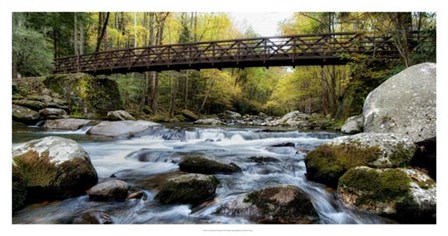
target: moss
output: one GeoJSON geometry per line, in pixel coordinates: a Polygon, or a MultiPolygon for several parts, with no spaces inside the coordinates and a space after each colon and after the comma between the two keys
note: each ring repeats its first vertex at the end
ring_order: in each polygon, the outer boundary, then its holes
{"type": "Polygon", "coordinates": [[[373,147],[364,147],[357,143],[352,143],[350,144],[330,145],[324,144],[307,154],[305,161],[307,169],[307,178],[310,180],[322,183],[332,187],[336,187],[339,178],[350,168],[364,165],[377,159],[381,152],[380,148],[375,146],[373,147]]]}
{"type": "Polygon", "coordinates": [[[359,206],[373,204],[373,203],[382,202],[386,203],[403,201],[405,199],[410,199],[410,185],[411,179],[402,171],[398,169],[385,169],[380,172],[374,169],[360,168],[354,168],[346,172],[339,180],[339,186],[358,196],[356,200],[355,205],[359,206]]]}
{"type": "Polygon", "coordinates": [[[401,143],[397,145],[392,152],[392,156],[391,154],[389,158],[390,161],[393,166],[402,167],[408,167],[410,163],[411,157],[412,157],[414,153],[410,150],[403,147],[405,146],[401,143]]]}
{"type": "Polygon", "coordinates": [[[55,165],[50,161],[49,152],[44,152],[39,155],[36,151],[29,151],[21,155],[14,157],[14,161],[19,169],[24,173],[24,181],[27,186],[44,186],[42,187],[53,185],[52,181],[57,177],[57,171],[55,165]]]}
{"type": "Polygon", "coordinates": [[[23,178],[23,174],[21,170],[16,166],[13,165],[12,174],[12,203],[13,211],[16,211],[20,209],[24,206],[26,198],[27,193],[25,184],[23,178]]]}

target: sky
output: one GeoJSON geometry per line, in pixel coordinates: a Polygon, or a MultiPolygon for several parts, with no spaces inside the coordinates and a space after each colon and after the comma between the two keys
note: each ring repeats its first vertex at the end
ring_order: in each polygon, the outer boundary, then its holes
{"type": "Polygon", "coordinates": [[[278,28],[278,23],[292,16],[293,12],[231,12],[229,13],[233,20],[236,26],[243,30],[250,26],[261,36],[272,36],[279,35],[278,28]]]}

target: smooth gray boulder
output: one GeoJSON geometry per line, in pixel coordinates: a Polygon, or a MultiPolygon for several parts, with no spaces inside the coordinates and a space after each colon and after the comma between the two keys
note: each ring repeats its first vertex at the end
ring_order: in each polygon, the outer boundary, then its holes
{"type": "Polygon", "coordinates": [[[97,183],[98,179],[96,171],[93,166],[87,152],[75,141],[69,139],[58,137],[51,136],[40,139],[32,140],[26,143],[15,146],[12,153],[13,161],[17,167],[22,173],[27,192],[27,200],[31,202],[58,199],[63,199],[78,196],[84,194],[86,190],[97,183]]]}
{"type": "Polygon", "coordinates": [[[364,123],[364,132],[390,133],[400,133],[410,136],[416,143],[436,136],[436,63],[422,63],[408,68],[390,78],[379,86],[368,95],[365,101],[363,109],[364,123]]]}
{"type": "Polygon", "coordinates": [[[44,128],[49,129],[69,130],[77,130],[83,127],[92,123],[92,120],[82,119],[66,118],[68,119],[63,119],[47,120],[43,126],[44,128]]]}
{"type": "Polygon", "coordinates": [[[64,109],[56,108],[47,108],[49,107],[42,109],[39,112],[39,113],[43,118],[48,119],[56,119],[67,118],[67,113],[64,109]]]}
{"type": "Polygon", "coordinates": [[[91,135],[98,135],[112,137],[124,136],[131,137],[143,132],[148,131],[155,127],[159,127],[161,125],[153,122],[137,120],[138,121],[103,121],[96,125],[91,128],[87,133],[91,135]]]}
{"type": "Polygon", "coordinates": [[[110,120],[114,121],[123,120],[135,120],[135,119],[132,115],[127,112],[123,110],[117,110],[113,111],[109,111],[107,114],[107,119],[110,120]]]}
{"type": "Polygon", "coordinates": [[[363,131],[363,116],[361,115],[356,115],[358,116],[353,116],[349,117],[341,128],[341,132],[345,134],[354,134],[359,133],[363,131]]]}
{"type": "Polygon", "coordinates": [[[128,196],[128,192],[130,188],[130,186],[125,182],[121,180],[116,179],[112,179],[105,182],[100,183],[87,190],[87,194],[88,194],[90,199],[97,201],[124,201],[128,196]]]}
{"type": "Polygon", "coordinates": [[[308,119],[310,118],[310,115],[303,113],[299,111],[293,111],[286,114],[281,118],[277,120],[273,121],[271,125],[276,126],[280,125],[281,126],[289,126],[304,127],[308,127],[309,125],[308,119]]]}

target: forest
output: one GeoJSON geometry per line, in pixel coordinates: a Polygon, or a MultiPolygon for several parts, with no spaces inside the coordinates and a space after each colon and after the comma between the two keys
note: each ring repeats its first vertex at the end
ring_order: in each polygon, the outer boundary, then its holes
{"type": "MultiPolygon", "coordinates": [[[[279,24],[279,34],[284,35],[343,32],[367,32],[380,35],[391,34],[402,59],[380,63],[376,63],[363,55],[351,56],[352,63],[342,66],[325,66],[291,67],[211,69],[120,74],[116,74],[109,77],[117,82],[125,110],[135,115],[149,113],[152,120],[173,120],[180,109],[186,109],[202,115],[216,114],[229,109],[244,114],[256,114],[260,112],[277,116],[296,110],[309,114],[316,113],[335,120],[341,120],[361,112],[364,99],[369,92],[390,76],[407,67],[423,62],[435,62],[436,14],[424,12],[376,13],[341,12],[337,13],[319,12],[296,13],[279,24]],[[422,41],[417,48],[408,48],[407,36],[415,32],[422,41]]],[[[243,30],[235,26],[228,13],[180,12],[53,12],[13,13],[13,77],[38,77],[52,74],[54,58],[124,48],[229,39],[257,37],[257,33],[249,26],[243,30]]]]}

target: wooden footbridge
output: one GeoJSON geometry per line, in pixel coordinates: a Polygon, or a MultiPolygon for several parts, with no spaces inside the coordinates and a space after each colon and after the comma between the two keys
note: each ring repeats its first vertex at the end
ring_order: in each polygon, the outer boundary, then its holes
{"type": "MultiPolygon", "coordinates": [[[[285,66],[334,65],[348,64],[350,56],[357,54],[365,55],[379,60],[399,58],[399,54],[391,35],[373,35],[365,33],[333,33],[331,34],[295,35],[287,36],[251,38],[178,44],[120,49],[55,59],[55,73],[73,73],[82,72],[96,75],[102,74],[173,70],[194,69],[198,70],[208,68],[233,68],[256,67],[285,66]]],[[[413,42],[412,37],[409,42],[413,42]]]]}

